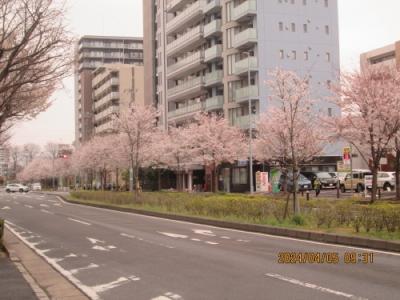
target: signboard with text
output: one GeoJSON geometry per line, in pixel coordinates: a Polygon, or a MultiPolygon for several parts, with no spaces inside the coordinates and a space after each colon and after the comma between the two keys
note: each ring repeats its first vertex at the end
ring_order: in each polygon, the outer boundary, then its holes
{"type": "Polygon", "coordinates": [[[268,172],[262,172],[258,171],[257,173],[256,171],[256,192],[269,192],[269,187],[268,172]]]}

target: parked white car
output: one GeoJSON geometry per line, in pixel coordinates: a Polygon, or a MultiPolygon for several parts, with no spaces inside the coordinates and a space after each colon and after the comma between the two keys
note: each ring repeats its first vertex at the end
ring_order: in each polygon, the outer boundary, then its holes
{"type": "Polygon", "coordinates": [[[386,191],[390,191],[394,190],[395,186],[395,172],[378,172],[378,179],[377,177],[378,183],[378,187],[381,188],[386,191]]]}
{"type": "Polygon", "coordinates": [[[41,183],[33,183],[32,186],[32,191],[40,191],[42,190],[41,183]]]}
{"type": "Polygon", "coordinates": [[[28,192],[29,190],[30,189],[26,186],[22,184],[19,184],[15,183],[13,184],[7,184],[5,190],[7,193],[14,192],[28,192]]]}

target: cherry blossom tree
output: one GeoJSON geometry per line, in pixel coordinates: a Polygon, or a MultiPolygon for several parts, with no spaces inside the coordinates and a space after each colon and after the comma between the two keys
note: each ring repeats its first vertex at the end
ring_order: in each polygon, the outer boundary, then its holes
{"type": "Polygon", "coordinates": [[[18,180],[20,180],[24,182],[29,182],[41,180],[46,179],[52,178],[56,175],[53,172],[52,161],[47,158],[37,157],[31,161],[17,176],[18,180]]]}
{"type": "Polygon", "coordinates": [[[201,114],[196,117],[196,121],[189,125],[191,135],[191,139],[189,141],[193,149],[192,152],[196,154],[200,160],[207,166],[212,166],[213,170],[212,183],[211,190],[214,192],[218,191],[218,168],[222,162],[232,163],[246,156],[245,136],[239,128],[231,126],[226,118],[214,114],[210,115],[205,114],[201,114]]]}
{"type": "Polygon", "coordinates": [[[309,91],[310,90],[307,78],[301,78],[293,72],[277,69],[270,73],[270,79],[267,83],[269,88],[270,98],[272,104],[266,113],[261,116],[257,126],[257,131],[255,145],[255,156],[260,160],[268,160],[278,162],[284,171],[289,170],[293,179],[293,199],[294,211],[296,214],[300,213],[300,203],[297,197],[297,188],[298,176],[301,165],[310,161],[323,150],[324,135],[318,124],[318,114],[315,108],[316,101],[310,98],[309,91]]]}
{"type": "Polygon", "coordinates": [[[335,118],[331,124],[336,136],[345,139],[356,148],[364,160],[370,164],[373,176],[371,202],[376,201],[377,187],[377,175],[380,165],[381,158],[386,154],[400,129],[400,72],[393,67],[385,66],[378,67],[374,65],[359,72],[348,73],[342,75],[340,86],[334,89],[336,96],[336,104],[341,108],[343,113],[340,118],[335,118]]]}
{"type": "Polygon", "coordinates": [[[130,179],[130,191],[135,190],[135,199],[138,199],[138,193],[140,189],[139,171],[152,156],[151,149],[154,142],[153,136],[157,130],[156,120],[158,113],[153,107],[133,104],[126,110],[122,112],[116,119],[117,126],[119,134],[119,152],[121,156],[128,164],[133,174],[133,178],[135,182],[135,188],[133,188],[133,183],[130,179]]]}
{"type": "Polygon", "coordinates": [[[27,143],[29,144],[24,144],[22,148],[22,155],[24,158],[24,164],[26,165],[30,162],[40,153],[41,149],[42,148],[38,145],[33,143],[27,143]]]}

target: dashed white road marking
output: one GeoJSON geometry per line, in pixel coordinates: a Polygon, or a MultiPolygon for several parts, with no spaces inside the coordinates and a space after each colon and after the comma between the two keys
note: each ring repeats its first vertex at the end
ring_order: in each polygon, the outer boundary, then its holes
{"type": "Polygon", "coordinates": [[[168,236],[174,238],[178,238],[185,239],[189,237],[186,235],[172,233],[162,232],[157,232],[166,236],[168,236]]]}
{"type": "Polygon", "coordinates": [[[197,234],[208,236],[214,237],[217,235],[215,234],[210,230],[194,229],[193,228],[193,232],[197,234]]]}
{"type": "Polygon", "coordinates": [[[238,239],[237,242],[242,242],[247,243],[250,241],[248,240],[238,239]]]}
{"type": "Polygon", "coordinates": [[[79,220],[71,218],[68,218],[68,220],[72,221],[85,225],[89,226],[92,224],[90,223],[79,220]]]}
{"type": "Polygon", "coordinates": [[[32,208],[34,207],[30,205],[24,205],[25,207],[33,209],[32,208]]]}
{"type": "Polygon", "coordinates": [[[165,247],[169,249],[174,249],[175,247],[167,245],[160,243],[153,242],[151,241],[145,240],[142,238],[137,237],[133,235],[131,235],[124,233],[120,233],[121,236],[126,237],[132,239],[137,239],[137,240],[145,242],[151,244],[160,246],[165,247]]]}
{"type": "Polygon", "coordinates": [[[7,206],[2,207],[4,208],[0,208],[3,210],[10,210],[11,208],[7,206]]]}
{"type": "Polygon", "coordinates": [[[191,238],[192,241],[200,242],[202,240],[195,238],[191,238]]]}
{"type": "Polygon", "coordinates": [[[98,268],[99,266],[99,265],[92,263],[88,265],[89,266],[74,269],[69,271],[71,272],[70,273],[75,275],[76,274],[80,272],[80,271],[94,269],[94,268],[98,268]]]}
{"type": "Polygon", "coordinates": [[[59,207],[64,207],[59,203],[55,203],[52,205],[59,207]]]}
{"type": "Polygon", "coordinates": [[[220,243],[209,241],[204,242],[207,244],[213,245],[217,245],[220,243]]]}
{"type": "Polygon", "coordinates": [[[280,280],[304,287],[309,288],[320,291],[320,292],[332,294],[354,300],[369,300],[366,298],[360,297],[350,294],[335,290],[334,290],[316,285],[311,283],[304,282],[293,278],[283,276],[278,274],[270,273],[265,273],[266,276],[280,280]]]}
{"type": "Polygon", "coordinates": [[[49,205],[45,204],[40,204],[41,207],[49,207],[49,205]]]}
{"type": "Polygon", "coordinates": [[[222,236],[219,238],[224,239],[228,240],[231,239],[230,237],[226,236],[222,236]]]}
{"type": "Polygon", "coordinates": [[[101,243],[105,243],[105,241],[99,240],[92,238],[87,237],[88,240],[93,244],[101,243]]]}
{"type": "Polygon", "coordinates": [[[45,213],[54,215],[54,213],[44,209],[41,209],[41,211],[45,213]]]}

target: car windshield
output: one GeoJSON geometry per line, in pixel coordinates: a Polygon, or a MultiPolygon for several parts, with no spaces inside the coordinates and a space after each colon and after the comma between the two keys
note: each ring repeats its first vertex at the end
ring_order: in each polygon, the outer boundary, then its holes
{"type": "Polygon", "coordinates": [[[321,172],[317,173],[317,176],[320,178],[328,178],[328,179],[332,178],[332,175],[330,173],[326,172],[321,172]]]}

